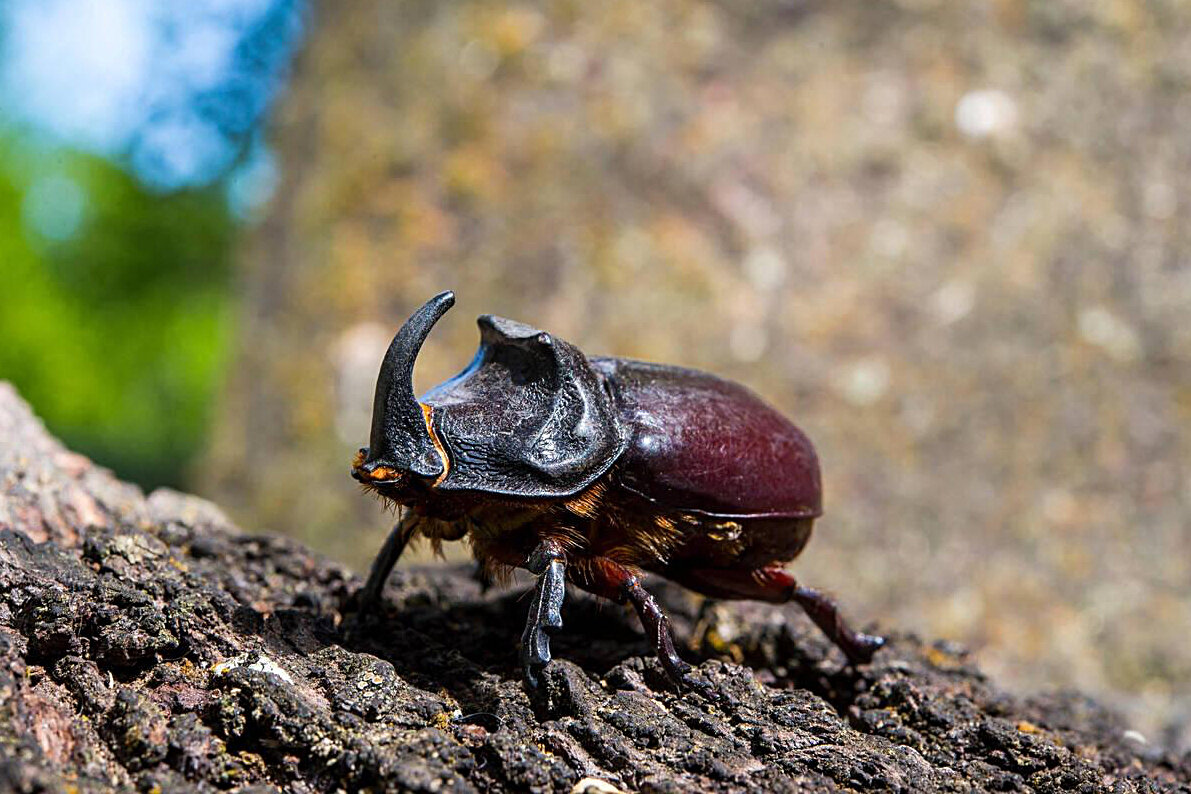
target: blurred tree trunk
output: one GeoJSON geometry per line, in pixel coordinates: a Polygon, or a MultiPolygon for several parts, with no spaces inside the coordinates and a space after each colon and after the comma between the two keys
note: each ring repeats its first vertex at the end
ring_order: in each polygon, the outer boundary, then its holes
{"type": "Polygon", "coordinates": [[[265,218],[245,244],[242,349],[205,474],[206,489],[248,525],[288,531],[358,566],[368,559],[387,520],[346,476],[350,457],[366,440],[373,382],[386,341],[412,308],[441,288],[456,288],[460,302],[429,341],[418,374],[423,389],[464,365],[476,343],[473,316],[490,311],[544,327],[590,351],[700,365],[748,383],[793,415],[821,448],[829,512],[799,572],[838,591],[855,609],[933,634],[989,642],[993,668],[1139,691],[1156,674],[1191,683],[1191,663],[1154,626],[1191,623],[1190,529],[1191,289],[1185,251],[1191,250],[1191,102],[1191,21],[1175,1],[1146,4],[952,0],[875,4],[861,0],[531,2],[342,0],[318,4],[312,34],[273,126],[283,181],[265,218]]]}

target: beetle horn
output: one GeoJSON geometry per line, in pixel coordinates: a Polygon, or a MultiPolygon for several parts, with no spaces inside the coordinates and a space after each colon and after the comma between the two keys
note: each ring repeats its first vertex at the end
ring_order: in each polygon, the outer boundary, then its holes
{"type": "Polygon", "coordinates": [[[416,357],[435,323],[454,305],[454,292],[445,291],[430,299],[409,318],[392,340],[381,367],[375,392],[370,440],[369,463],[407,469],[423,477],[437,477],[445,469],[427,428],[422,408],[415,395],[412,378],[416,357]]]}

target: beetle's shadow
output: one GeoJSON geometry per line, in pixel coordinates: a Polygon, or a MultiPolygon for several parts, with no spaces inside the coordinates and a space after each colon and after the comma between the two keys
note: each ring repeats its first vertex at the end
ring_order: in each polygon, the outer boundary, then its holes
{"type": "MultiPolygon", "coordinates": [[[[351,650],[367,652],[393,663],[398,673],[416,685],[434,689],[445,687],[452,693],[470,688],[478,674],[485,673],[519,681],[522,677],[518,648],[529,608],[533,579],[527,575],[484,593],[465,568],[455,567],[396,571],[379,613],[346,616],[341,629],[343,645],[351,650]]],[[[563,611],[564,626],[551,639],[552,656],[572,662],[598,676],[631,656],[652,656],[653,652],[632,609],[589,595],[568,585],[563,611]]]]}
{"type": "MultiPolygon", "coordinates": [[[[445,689],[466,709],[487,710],[493,705],[476,696],[476,680],[485,674],[520,684],[523,675],[519,659],[519,644],[528,611],[533,580],[528,574],[486,594],[464,566],[399,570],[395,572],[379,613],[347,616],[340,628],[340,642],[350,650],[370,653],[393,664],[398,674],[420,687],[434,691],[445,689]]],[[[716,602],[697,599],[677,585],[655,578],[646,583],[671,620],[681,655],[694,664],[710,658],[746,663],[771,687],[810,689],[844,714],[857,693],[861,677],[842,664],[842,658],[796,607],[741,602],[725,607],[731,621],[742,633],[729,649],[698,640],[699,650],[690,649],[690,639],[723,629],[715,616],[716,602]]],[[[568,660],[598,678],[631,657],[644,657],[656,685],[665,686],[651,645],[631,608],[589,595],[568,585],[562,629],[551,637],[553,658],[568,660]]]]}

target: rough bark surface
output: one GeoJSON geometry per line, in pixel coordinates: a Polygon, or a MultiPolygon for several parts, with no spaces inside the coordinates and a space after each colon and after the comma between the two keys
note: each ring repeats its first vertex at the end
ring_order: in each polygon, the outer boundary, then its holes
{"type": "Polygon", "coordinates": [[[1112,791],[1191,790],[1191,757],[1176,758],[1129,733],[1117,718],[1077,694],[1021,700],[999,690],[956,648],[896,635],[874,664],[852,673],[796,610],[748,604],[698,604],[676,589],[655,585],[711,692],[677,694],[665,685],[634,619],[621,609],[573,594],[541,690],[525,691],[515,655],[525,607],[521,590],[483,594],[466,570],[397,571],[384,614],[358,618],[342,611],[357,577],[289,540],[243,534],[208,502],[162,490],[147,497],[54,441],[9,386],[0,386],[0,787],[0,791],[209,790],[254,787],[258,790],[551,791],[1039,790],[1112,791]]]}

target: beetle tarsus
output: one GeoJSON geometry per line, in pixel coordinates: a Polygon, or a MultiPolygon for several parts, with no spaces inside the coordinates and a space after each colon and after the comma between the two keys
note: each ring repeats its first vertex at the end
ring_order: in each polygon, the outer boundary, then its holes
{"type": "Polygon", "coordinates": [[[353,597],[354,605],[361,614],[374,611],[379,607],[383,591],[387,580],[409,541],[409,532],[404,520],[395,525],[372,564],[368,578],[362,589],[353,597]]]}
{"type": "Polygon", "coordinates": [[[811,619],[844,654],[852,666],[869,663],[875,653],[887,641],[882,637],[856,632],[848,626],[833,600],[816,590],[804,587],[796,587],[791,594],[791,599],[797,602],[806,612],[811,619]]]}
{"type": "Polygon", "coordinates": [[[855,645],[851,653],[845,652],[848,656],[850,663],[855,665],[871,663],[874,654],[886,644],[886,639],[880,636],[857,632],[855,636],[855,645]]]}
{"type": "Polygon", "coordinates": [[[550,634],[562,627],[561,607],[565,596],[565,567],[564,556],[560,546],[554,541],[543,541],[526,561],[526,568],[538,576],[522,640],[521,656],[526,679],[530,686],[536,687],[538,683],[538,672],[551,661],[550,634]]]}

